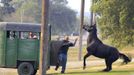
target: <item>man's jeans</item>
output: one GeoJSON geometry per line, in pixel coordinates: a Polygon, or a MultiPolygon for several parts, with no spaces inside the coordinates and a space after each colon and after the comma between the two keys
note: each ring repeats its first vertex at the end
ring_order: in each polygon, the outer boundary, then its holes
{"type": "Polygon", "coordinates": [[[61,73],[62,72],[64,72],[66,68],[67,56],[66,54],[60,54],[59,57],[60,64],[62,67],[61,73]]]}

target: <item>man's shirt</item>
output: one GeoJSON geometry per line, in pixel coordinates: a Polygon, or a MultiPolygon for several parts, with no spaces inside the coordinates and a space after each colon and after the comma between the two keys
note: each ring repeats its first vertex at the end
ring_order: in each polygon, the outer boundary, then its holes
{"type": "Polygon", "coordinates": [[[66,40],[63,40],[63,43],[61,47],[60,46],[59,54],[63,53],[61,54],[67,54],[69,47],[74,46],[74,44],[66,40]]]}

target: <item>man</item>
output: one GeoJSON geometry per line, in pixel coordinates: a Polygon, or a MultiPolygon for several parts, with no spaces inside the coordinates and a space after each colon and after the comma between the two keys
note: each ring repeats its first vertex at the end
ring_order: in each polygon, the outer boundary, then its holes
{"type": "Polygon", "coordinates": [[[77,37],[74,42],[74,43],[69,42],[69,37],[66,37],[64,41],[63,39],[63,43],[62,46],[61,46],[59,51],[58,54],[58,61],[55,69],[56,71],[59,67],[60,64],[62,67],[61,73],[65,73],[66,66],[67,58],[67,54],[69,47],[75,46],[77,39],[77,37]]]}

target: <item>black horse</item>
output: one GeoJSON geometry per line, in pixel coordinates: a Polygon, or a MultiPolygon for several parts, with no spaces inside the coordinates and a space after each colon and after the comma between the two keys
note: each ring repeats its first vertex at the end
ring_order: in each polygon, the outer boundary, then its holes
{"type": "Polygon", "coordinates": [[[84,25],[83,28],[84,29],[89,32],[89,34],[87,42],[88,43],[87,46],[87,54],[84,56],[83,69],[87,68],[86,67],[86,58],[90,56],[91,55],[101,58],[105,59],[106,67],[106,69],[102,70],[107,72],[112,70],[112,63],[116,61],[118,58],[122,58],[124,60],[123,63],[126,64],[131,61],[131,57],[127,57],[127,56],[121,53],[116,49],[118,48],[113,47],[103,44],[104,43],[100,40],[99,39],[97,36],[97,32],[96,25],[88,26],[89,25],[84,25]]]}

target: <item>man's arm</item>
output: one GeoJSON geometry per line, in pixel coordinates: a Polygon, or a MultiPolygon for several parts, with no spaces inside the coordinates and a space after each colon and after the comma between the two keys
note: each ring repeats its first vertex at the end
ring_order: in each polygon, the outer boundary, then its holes
{"type": "Polygon", "coordinates": [[[76,41],[77,43],[78,38],[76,38],[73,44],[75,47],[76,41]]]}
{"type": "Polygon", "coordinates": [[[69,47],[70,46],[75,46],[76,43],[78,39],[77,37],[74,42],[75,43],[70,43],[69,47]]]}
{"type": "Polygon", "coordinates": [[[70,42],[66,42],[65,44],[64,42],[62,46],[69,46],[74,44],[70,42]]]}
{"type": "Polygon", "coordinates": [[[63,43],[62,47],[63,46],[75,46],[75,45],[77,41],[77,37],[74,42],[74,43],[69,42],[63,43]]]}

